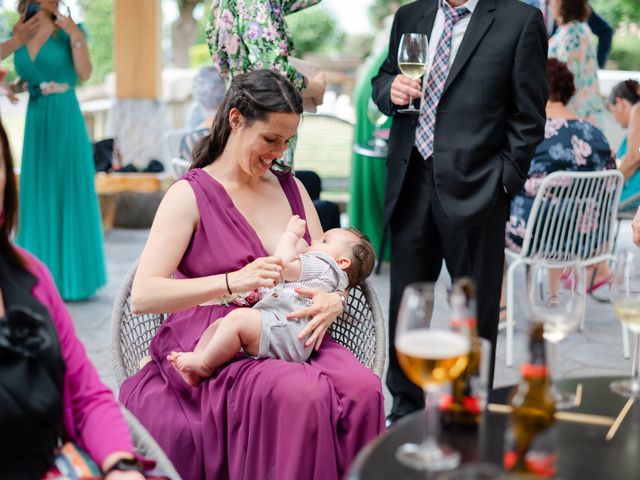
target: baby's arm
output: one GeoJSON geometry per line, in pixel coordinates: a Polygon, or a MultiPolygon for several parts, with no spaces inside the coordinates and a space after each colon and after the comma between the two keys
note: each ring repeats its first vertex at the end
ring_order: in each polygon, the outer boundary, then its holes
{"type": "Polygon", "coordinates": [[[291,216],[291,218],[274,251],[274,256],[282,257],[283,263],[283,271],[282,275],[284,280],[289,281],[293,281],[298,279],[300,275],[300,263],[296,246],[305,233],[306,222],[297,215],[291,216]]]}

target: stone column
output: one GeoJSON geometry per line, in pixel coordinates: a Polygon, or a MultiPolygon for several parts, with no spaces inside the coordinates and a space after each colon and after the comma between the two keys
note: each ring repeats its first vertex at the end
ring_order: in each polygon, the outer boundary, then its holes
{"type": "Polygon", "coordinates": [[[163,154],[164,133],[167,129],[167,121],[165,107],[162,101],[162,87],[161,78],[162,62],[161,39],[162,25],[161,0],[114,0],[114,35],[116,90],[116,101],[109,114],[108,129],[111,135],[115,137],[124,163],[132,163],[142,169],[153,158],[162,160],[163,154]]]}

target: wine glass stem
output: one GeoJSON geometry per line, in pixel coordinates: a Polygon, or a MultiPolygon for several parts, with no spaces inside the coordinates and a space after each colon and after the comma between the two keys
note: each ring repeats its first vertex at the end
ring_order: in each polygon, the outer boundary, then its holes
{"type": "Polygon", "coordinates": [[[640,391],[640,370],[639,366],[640,362],[640,333],[634,332],[633,333],[635,340],[634,356],[634,360],[632,366],[632,370],[631,389],[636,393],[640,391]]]}
{"type": "Polygon", "coordinates": [[[549,377],[551,381],[552,385],[555,385],[557,373],[557,342],[548,341],[547,344],[548,357],[547,361],[549,373],[549,377]]]}
{"type": "Polygon", "coordinates": [[[423,445],[430,447],[437,445],[437,441],[439,434],[440,427],[439,414],[439,409],[440,389],[438,385],[431,385],[424,388],[425,396],[426,422],[423,440],[423,445]]]}
{"type": "Polygon", "coordinates": [[[413,107],[413,99],[411,95],[409,95],[409,97],[408,108],[412,109],[413,107]]]}

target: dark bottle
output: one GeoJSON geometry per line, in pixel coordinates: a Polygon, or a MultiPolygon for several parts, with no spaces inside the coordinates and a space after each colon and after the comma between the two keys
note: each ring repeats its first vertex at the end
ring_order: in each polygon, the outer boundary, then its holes
{"type": "Polygon", "coordinates": [[[477,332],[477,313],[474,281],[469,278],[463,277],[453,283],[450,295],[450,321],[452,329],[464,334],[470,341],[469,361],[463,373],[457,379],[452,382],[451,396],[442,395],[441,408],[441,419],[444,426],[468,429],[475,429],[480,421],[480,415],[485,399],[487,386],[481,384],[487,381],[482,379],[480,370],[482,353],[482,344],[477,332]]]}
{"type": "Polygon", "coordinates": [[[540,321],[532,324],[529,339],[529,362],[522,366],[522,379],[511,394],[509,402],[512,408],[510,415],[510,428],[505,439],[504,467],[511,471],[551,477],[556,474],[556,442],[554,429],[556,406],[555,398],[551,390],[551,384],[548,374],[543,333],[543,325],[540,321]]]}

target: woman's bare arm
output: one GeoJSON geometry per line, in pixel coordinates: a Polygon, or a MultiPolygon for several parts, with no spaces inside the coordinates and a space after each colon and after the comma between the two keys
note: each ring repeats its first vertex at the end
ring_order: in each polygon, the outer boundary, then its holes
{"type": "Polygon", "coordinates": [[[179,181],[172,185],[160,204],[139,264],[132,288],[132,308],[135,313],[169,313],[182,310],[227,295],[227,280],[234,293],[247,292],[259,287],[273,286],[273,282],[279,279],[282,268],[280,259],[275,257],[266,257],[257,259],[241,269],[233,272],[227,272],[227,279],[224,273],[191,279],[176,279],[172,277],[186,250],[200,219],[194,192],[186,181],[179,181]]]}

